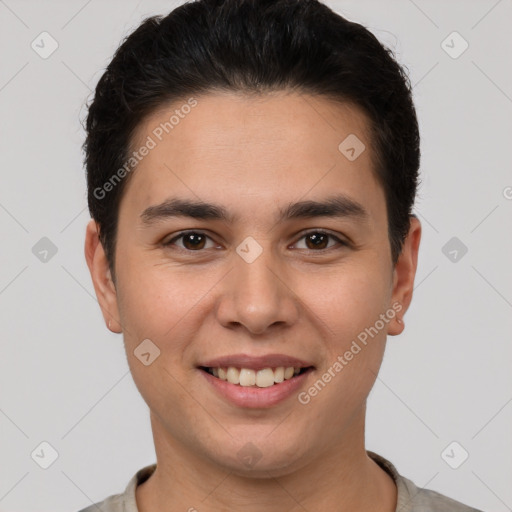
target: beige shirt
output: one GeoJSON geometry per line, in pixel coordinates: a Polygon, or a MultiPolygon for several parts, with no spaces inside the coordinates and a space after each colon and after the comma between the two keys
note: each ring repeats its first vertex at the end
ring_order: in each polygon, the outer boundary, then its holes
{"type": "MultiPolygon", "coordinates": [[[[432,490],[419,488],[410,480],[400,475],[392,463],[374,452],[367,451],[368,455],[393,478],[397,487],[397,506],[394,512],[483,512],[477,509],[470,507],[432,490]]],[[[103,501],[92,505],[79,512],[138,512],[135,495],[136,486],[147,480],[155,470],[156,464],[141,468],[131,479],[123,493],[110,496],[103,501]]]]}

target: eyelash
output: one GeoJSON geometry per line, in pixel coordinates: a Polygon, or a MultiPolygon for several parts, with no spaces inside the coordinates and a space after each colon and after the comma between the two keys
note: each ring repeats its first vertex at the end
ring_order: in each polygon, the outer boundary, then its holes
{"type": "MultiPolygon", "coordinates": [[[[347,247],[350,245],[338,237],[329,232],[319,229],[315,229],[317,230],[312,230],[305,233],[298,239],[301,240],[309,235],[318,234],[325,235],[333,239],[337,242],[343,247],[347,247]]],[[[173,245],[175,241],[181,239],[185,236],[191,234],[196,234],[205,236],[211,240],[211,237],[206,234],[205,232],[197,230],[190,230],[188,231],[181,232],[170,240],[162,244],[166,247],[173,245]]],[[[207,249],[190,250],[182,247],[178,247],[178,249],[189,253],[198,252],[202,252],[207,249]]],[[[329,247],[327,248],[317,250],[313,249],[304,249],[311,252],[322,252],[330,250],[335,247],[329,247]]]]}

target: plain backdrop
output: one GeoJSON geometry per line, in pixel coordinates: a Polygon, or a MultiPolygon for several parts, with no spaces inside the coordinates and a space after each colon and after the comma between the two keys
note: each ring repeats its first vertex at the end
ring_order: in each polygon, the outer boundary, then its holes
{"type": "MultiPolygon", "coordinates": [[[[82,156],[84,106],[117,46],[147,15],[166,14],[180,2],[149,0],[78,0],[56,1],[0,0],[0,111],[1,129],[0,234],[0,312],[1,332],[0,389],[0,511],[35,511],[72,512],[123,490],[136,470],[155,461],[148,411],[130,376],[121,336],[110,333],[103,322],[83,255],[84,229],[89,218],[82,156]],[[51,459],[54,450],[57,458],[46,470],[40,466],[51,459]],[[42,53],[57,45],[55,52],[43,59],[42,53]]],[[[390,46],[411,75],[422,136],[421,186],[415,210],[424,226],[413,302],[405,318],[405,333],[390,339],[381,372],[368,401],[367,447],[390,459],[403,475],[425,486],[486,511],[504,512],[512,509],[512,352],[511,343],[512,315],[512,141],[511,0],[328,1],[329,7],[370,29],[381,41],[390,46]]]]}

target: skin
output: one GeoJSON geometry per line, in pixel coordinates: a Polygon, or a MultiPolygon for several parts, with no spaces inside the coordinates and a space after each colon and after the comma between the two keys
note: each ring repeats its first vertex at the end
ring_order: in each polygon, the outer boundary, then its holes
{"type": "MultiPolygon", "coordinates": [[[[122,332],[132,376],[150,411],[158,466],[151,478],[137,488],[136,497],[140,512],[197,510],[201,512],[235,510],[275,512],[312,510],[395,511],[397,494],[394,482],[365,452],[364,437],[366,401],[381,364],[387,335],[400,335],[404,326],[395,319],[403,317],[411,301],[421,233],[421,223],[414,217],[398,263],[393,267],[388,236],[385,195],[373,172],[367,117],[356,107],[313,96],[281,92],[258,97],[218,92],[197,97],[198,105],[141,161],[126,187],[120,206],[114,284],[94,220],[87,226],[85,254],[105,321],[113,332],[122,332]],[[352,341],[395,303],[403,308],[306,406],[294,395],[272,407],[253,409],[238,407],[218,396],[195,367],[204,360],[237,352],[253,355],[280,353],[295,356],[316,366],[302,390],[306,390],[349,348],[352,341]],[[307,199],[323,201],[334,192],[341,192],[363,205],[370,215],[366,223],[353,218],[322,217],[275,222],[278,209],[289,203],[307,199]],[[172,217],[144,227],[140,213],[172,196],[221,204],[238,218],[233,222],[172,217]],[[157,345],[162,353],[150,366],[144,366],[132,352],[147,337],[157,345]],[[357,159],[350,162],[337,147],[352,132],[367,146],[357,159]],[[263,253],[250,265],[236,253],[236,247],[250,235],[260,244],[263,253]],[[169,246],[162,245],[183,230],[198,230],[210,237],[195,246],[182,237],[169,246]],[[350,244],[345,246],[330,238],[318,249],[304,233],[321,229],[350,244]],[[262,457],[249,468],[236,455],[248,443],[255,445],[262,457]]],[[[160,109],[140,125],[134,147],[183,104],[178,102],[160,109]]]]}

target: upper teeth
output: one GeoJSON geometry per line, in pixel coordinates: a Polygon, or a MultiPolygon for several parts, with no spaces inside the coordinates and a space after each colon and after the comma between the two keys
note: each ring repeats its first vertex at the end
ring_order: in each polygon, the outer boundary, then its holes
{"type": "Polygon", "coordinates": [[[268,387],[274,385],[274,383],[280,383],[291,378],[299,373],[301,369],[300,367],[278,367],[274,369],[270,368],[266,368],[256,371],[252,369],[231,367],[210,368],[214,376],[233,384],[238,384],[242,386],[247,386],[268,387]]]}

